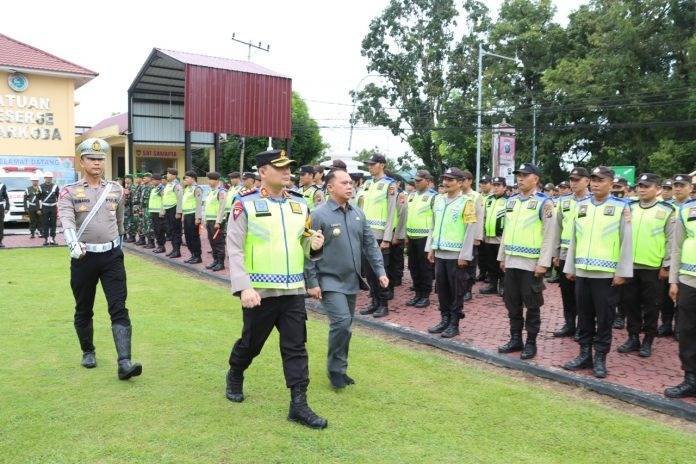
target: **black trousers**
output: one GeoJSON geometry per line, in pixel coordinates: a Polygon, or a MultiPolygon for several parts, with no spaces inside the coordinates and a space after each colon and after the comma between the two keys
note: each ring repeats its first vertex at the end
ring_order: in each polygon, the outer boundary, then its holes
{"type": "Polygon", "coordinates": [[[677,310],[679,315],[677,325],[680,334],[679,341],[679,355],[682,365],[683,371],[696,373],[696,288],[680,283],[678,283],[679,291],[677,302],[677,310]]]}
{"type": "Polygon", "coordinates": [[[502,277],[502,273],[497,257],[500,245],[498,244],[482,242],[479,248],[479,268],[481,273],[489,278],[491,284],[497,283],[502,277]]]}
{"type": "Polygon", "coordinates": [[[5,210],[4,206],[0,206],[0,242],[1,242],[4,236],[4,220],[5,210]]]}
{"type": "Polygon", "coordinates": [[[476,246],[473,246],[473,259],[465,269],[469,275],[469,278],[466,283],[467,287],[466,292],[471,292],[476,280],[476,276],[479,259],[479,251],[480,245],[476,246]]]}
{"type": "Polygon", "coordinates": [[[410,274],[415,291],[423,293],[425,296],[430,295],[432,290],[433,274],[433,265],[427,259],[427,254],[425,251],[425,245],[427,241],[427,237],[421,238],[410,238],[408,242],[408,265],[410,274]]]}
{"type": "Polygon", "coordinates": [[[182,223],[181,219],[176,219],[176,206],[165,210],[165,217],[171,240],[172,245],[175,250],[179,250],[181,246],[182,240],[182,223]]]}
{"type": "Polygon", "coordinates": [[[666,280],[661,283],[662,285],[660,289],[660,296],[661,300],[660,307],[661,318],[663,322],[671,322],[674,317],[676,313],[675,309],[675,305],[669,296],[669,284],[666,280]]]}
{"type": "Polygon", "coordinates": [[[533,271],[529,271],[515,268],[507,268],[504,275],[504,285],[505,289],[504,300],[510,322],[510,329],[511,333],[521,333],[524,326],[529,334],[538,334],[541,322],[540,315],[540,308],[544,305],[543,294],[544,285],[543,282],[543,276],[539,277],[535,277],[533,271]],[[527,308],[526,317],[523,312],[523,306],[527,308]]]}
{"type": "Polygon", "coordinates": [[[43,206],[41,210],[42,222],[43,233],[44,237],[49,237],[55,238],[56,232],[57,206],[43,206]]]}
{"type": "Polygon", "coordinates": [[[153,232],[156,243],[158,247],[164,247],[165,243],[165,218],[160,217],[159,212],[150,213],[150,217],[151,219],[153,232]]]}
{"type": "Polygon", "coordinates": [[[387,271],[387,275],[390,281],[392,287],[399,286],[402,284],[405,266],[404,253],[404,243],[403,241],[396,245],[392,244],[390,248],[390,262],[387,271]]]}
{"type": "Polygon", "coordinates": [[[642,332],[650,336],[656,336],[659,309],[662,303],[662,290],[664,282],[659,279],[659,270],[645,269],[634,269],[633,276],[624,286],[620,303],[623,307],[622,312],[627,316],[627,330],[629,334],[638,334],[642,332]]]}
{"type": "MultiPolygon", "coordinates": [[[[76,304],[74,318],[74,324],[77,330],[87,328],[92,325],[93,311],[97,283],[100,282],[105,295],[112,325],[116,324],[126,326],[131,325],[127,309],[125,305],[127,296],[126,275],[124,264],[124,255],[120,247],[101,253],[88,253],[80,259],[71,259],[71,287],[76,304]]],[[[81,347],[83,351],[93,351],[94,347],[90,341],[81,340],[81,347]]]]}
{"type": "Polygon", "coordinates": [[[215,220],[208,220],[206,223],[206,229],[214,260],[224,264],[225,256],[225,246],[226,228],[224,224],[221,224],[219,230],[214,228],[215,220]]]}
{"type": "MultiPolygon", "coordinates": [[[[373,270],[363,253],[362,258],[362,268],[365,274],[365,277],[370,287],[370,294],[371,298],[381,300],[385,303],[388,298],[390,289],[393,288],[391,278],[387,288],[382,288],[379,283],[378,277],[373,270]]],[[[381,250],[385,270],[389,268],[390,260],[391,256],[390,249],[381,250]]],[[[377,240],[377,245],[381,244],[381,240],[377,240]]]]}
{"type": "Polygon", "coordinates": [[[40,217],[37,212],[37,207],[29,207],[27,211],[29,217],[30,223],[30,233],[34,234],[40,227],[40,217]]]}
{"type": "Polygon", "coordinates": [[[464,295],[468,289],[468,282],[472,279],[468,267],[464,268],[459,268],[456,259],[445,259],[435,258],[435,275],[437,292],[441,314],[459,318],[463,318],[464,295]]]}
{"type": "Polygon", "coordinates": [[[199,232],[199,226],[195,222],[195,213],[183,215],[184,220],[183,224],[187,247],[193,256],[200,257],[201,255],[201,244],[199,232]]]}
{"type": "Polygon", "coordinates": [[[573,328],[577,327],[576,319],[577,317],[577,307],[575,291],[575,282],[567,279],[566,274],[562,271],[565,265],[565,260],[559,261],[559,285],[563,307],[564,321],[567,326],[573,328]]]}
{"type": "Polygon", "coordinates": [[[612,286],[612,278],[594,278],[576,277],[575,287],[578,312],[578,321],[579,343],[582,346],[594,345],[595,352],[608,353],[611,347],[612,335],[612,327],[614,319],[614,308],[618,305],[619,293],[619,288],[612,286]]]}
{"type": "Polygon", "coordinates": [[[306,348],[306,322],[307,318],[304,295],[285,296],[262,298],[260,306],[253,308],[243,308],[243,323],[242,334],[233,347],[228,361],[231,368],[242,372],[247,369],[254,359],[260,352],[274,327],[278,330],[280,341],[280,349],[287,388],[309,382],[308,359],[306,348]]]}

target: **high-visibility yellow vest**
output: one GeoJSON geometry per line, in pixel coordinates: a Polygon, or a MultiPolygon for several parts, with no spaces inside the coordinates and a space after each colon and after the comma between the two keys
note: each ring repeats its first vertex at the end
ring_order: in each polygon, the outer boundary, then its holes
{"type": "Polygon", "coordinates": [[[544,203],[550,199],[544,194],[539,192],[525,199],[518,195],[513,196],[508,199],[506,205],[504,250],[506,255],[535,259],[541,256],[541,244],[543,240],[543,226],[542,211],[544,203]]]}
{"type": "Polygon", "coordinates": [[[167,183],[164,189],[162,196],[163,207],[166,209],[176,206],[177,202],[176,192],[175,194],[174,187],[178,184],[178,180],[174,180],[174,181],[167,183]]]}
{"type": "Polygon", "coordinates": [[[679,211],[679,219],[683,225],[685,230],[685,234],[681,252],[681,263],[679,273],[685,275],[696,276],[696,200],[690,200],[682,205],[679,211]]]}
{"type": "Polygon", "coordinates": [[[497,197],[493,195],[488,195],[485,201],[485,214],[484,233],[486,237],[498,237],[502,236],[504,226],[506,210],[507,198],[503,196],[497,197]]]}
{"type": "Polygon", "coordinates": [[[644,208],[640,205],[640,201],[631,202],[633,262],[636,264],[657,268],[661,267],[665,253],[666,241],[665,226],[670,219],[674,211],[671,205],[666,202],[657,202],[652,206],[648,208],[644,208]]]}
{"type": "MultiPolygon", "coordinates": [[[[445,195],[437,195],[434,201],[433,208],[433,218],[434,224],[431,245],[432,250],[455,251],[461,251],[468,224],[466,216],[471,215],[474,208],[473,202],[471,198],[465,195],[461,195],[452,201],[445,195]]],[[[475,220],[475,211],[473,214],[475,220]]]]}
{"type": "Polygon", "coordinates": [[[363,210],[365,214],[368,225],[373,229],[378,230],[385,230],[388,216],[388,202],[389,190],[395,181],[391,178],[386,176],[377,181],[369,180],[365,184],[363,204],[363,210]]]}
{"type": "Polygon", "coordinates": [[[301,194],[291,194],[291,197],[282,200],[263,198],[259,192],[240,197],[248,222],[248,226],[244,246],[244,262],[246,271],[254,288],[290,289],[304,287],[304,251],[301,241],[308,215],[308,208],[301,194]]]}
{"type": "MultiPolygon", "coordinates": [[[[560,245],[561,248],[566,249],[568,248],[572,237],[572,228],[578,201],[573,194],[560,196],[557,206],[557,211],[562,214],[560,245]]],[[[583,198],[584,199],[590,196],[583,198]]]]}
{"type": "Polygon", "coordinates": [[[422,192],[412,192],[408,195],[407,202],[407,210],[406,233],[409,238],[418,238],[427,237],[432,227],[433,219],[433,200],[437,193],[431,189],[427,189],[422,192]]]}
{"type": "Polygon", "coordinates": [[[196,207],[196,203],[195,190],[200,187],[195,184],[188,186],[184,187],[182,199],[182,211],[184,215],[189,214],[195,213],[196,207]]]}
{"type": "Polygon", "coordinates": [[[620,256],[620,224],[626,201],[613,197],[609,197],[601,204],[595,205],[590,197],[577,203],[575,222],[575,264],[576,268],[591,271],[596,271],[614,273],[618,265],[620,256]]]}
{"type": "Polygon", "coordinates": [[[206,221],[211,220],[217,220],[218,213],[220,205],[219,193],[225,189],[221,186],[214,189],[211,189],[207,196],[205,204],[205,217],[206,221]]]}
{"type": "Polygon", "coordinates": [[[316,193],[319,188],[315,185],[311,185],[306,188],[304,186],[300,188],[299,192],[302,194],[308,207],[310,212],[314,210],[316,206],[315,203],[314,197],[316,193]]]}
{"type": "Polygon", "coordinates": [[[148,208],[151,213],[160,211],[162,207],[162,196],[158,192],[157,187],[153,187],[150,192],[148,203],[148,208]]]}
{"type": "Polygon", "coordinates": [[[225,202],[225,213],[230,213],[232,205],[234,199],[239,193],[242,189],[241,184],[236,186],[232,186],[227,190],[225,202]]]}

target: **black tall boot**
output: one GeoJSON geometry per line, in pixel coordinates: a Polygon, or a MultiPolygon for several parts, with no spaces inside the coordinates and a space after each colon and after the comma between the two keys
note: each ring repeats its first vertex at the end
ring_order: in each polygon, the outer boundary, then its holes
{"type": "Polygon", "coordinates": [[[450,320],[450,313],[441,313],[441,319],[439,323],[427,329],[428,333],[435,334],[441,333],[449,326],[450,320]]]}
{"type": "Polygon", "coordinates": [[[389,313],[388,304],[388,300],[384,299],[379,299],[379,304],[376,311],[372,314],[374,318],[379,318],[387,316],[389,313]]]}
{"type": "Polygon", "coordinates": [[[696,397],[696,372],[685,372],[684,381],[678,385],[665,389],[664,393],[666,397],[673,398],[696,397]]]}
{"type": "Polygon", "coordinates": [[[461,319],[461,315],[452,315],[450,318],[449,323],[447,327],[441,334],[441,338],[452,338],[460,334],[459,327],[459,323],[461,319]]]}
{"type": "Polygon", "coordinates": [[[498,292],[498,279],[491,276],[490,280],[490,284],[485,288],[480,290],[479,293],[482,294],[486,295],[487,294],[491,295],[499,293],[498,292]]]}
{"type": "Polygon", "coordinates": [[[404,304],[407,306],[413,306],[422,298],[422,294],[420,291],[416,291],[414,297],[409,300],[404,304]]]}
{"type": "Polygon", "coordinates": [[[593,366],[593,361],[591,345],[584,345],[580,347],[580,352],[578,356],[572,360],[566,363],[562,366],[564,369],[572,371],[589,368],[593,366]]]}
{"type": "Polygon", "coordinates": [[[307,382],[291,387],[291,400],[289,409],[288,420],[293,421],[314,429],[322,429],[326,428],[328,424],[327,420],[317,415],[309,406],[307,402],[307,382]]]}
{"type": "Polygon", "coordinates": [[[520,351],[522,351],[524,347],[522,340],[521,331],[511,331],[511,337],[509,341],[505,344],[498,347],[498,353],[510,353],[520,351]]]}
{"type": "Polygon", "coordinates": [[[420,300],[417,301],[413,306],[416,308],[425,308],[429,306],[430,304],[429,293],[425,292],[423,292],[422,291],[420,300]]]}
{"type": "Polygon", "coordinates": [[[640,347],[639,356],[644,357],[650,357],[652,354],[652,344],[655,338],[651,335],[645,335],[643,339],[642,343],[640,347]]]}
{"type": "Polygon", "coordinates": [[[96,362],[95,351],[93,343],[93,325],[91,321],[87,326],[83,327],[74,326],[75,328],[83,354],[81,365],[86,368],[94,368],[97,364],[96,362]]]}
{"type": "Polygon", "coordinates": [[[536,344],[537,334],[535,333],[527,333],[527,339],[524,346],[523,350],[520,356],[523,360],[531,359],[535,357],[537,353],[537,348],[536,344]]]}
{"type": "Polygon", "coordinates": [[[377,310],[379,306],[379,299],[373,296],[369,305],[358,312],[362,315],[369,315],[375,313],[377,310]]]}
{"type": "Polygon", "coordinates": [[[227,374],[226,379],[226,396],[228,400],[239,403],[244,401],[243,386],[243,382],[244,378],[243,373],[236,370],[230,368],[227,374]]]}
{"type": "Polygon", "coordinates": [[[118,356],[118,378],[121,380],[126,380],[135,376],[139,376],[142,372],[142,365],[138,363],[131,363],[131,347],[132,327],[115,324],[116,325],[112,325],[112,332],[118,356]]]}
{"type": "Polygon", "coordinates": [[[600,352],[595,352],[593,368],[592,372],[595,377],[600,378],[604,378],[607,376],[606,359],[606,353],[600,352]]]}
{"type": "Polygon", "coordinates": [[[621,345],[616,349],[620,353],[627,353],[635,351],[639,351],[641,347],[639,336],[636,332],[632,334],[630,332],[627,340],[621,345]]]}
{"type": "Polygon", "coordinates": [[[658,327],[657,332],[657,337],[663,337],[673,335],[673,314],[665,315],[663,312],[662,319],[662,324],[658,327]]]}
{"type": "Polygon", "coordinates": [[[172,250],[172,252],[167,256],[170,258],[179,258],[182,256],[179,248],[176,248],[172,250]]]}

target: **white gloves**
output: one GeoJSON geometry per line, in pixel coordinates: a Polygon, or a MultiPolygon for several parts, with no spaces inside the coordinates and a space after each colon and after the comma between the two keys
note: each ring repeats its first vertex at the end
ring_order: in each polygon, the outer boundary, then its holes
{"type": "Polygon", "coordinates": [[[324,243],[324,238],[323,233],[319,230],[314,232],[310,239],[310,246],[313,251],[317,251],[317,250],[321,249],[324,243]]]}
{"type": "Polygon", "coordinates": [[[68,248],[70,253],[70,257],[74,259],[79,259],[86,254],[86,248],[84,243],[75,241],[68,244],[68,248]]]}

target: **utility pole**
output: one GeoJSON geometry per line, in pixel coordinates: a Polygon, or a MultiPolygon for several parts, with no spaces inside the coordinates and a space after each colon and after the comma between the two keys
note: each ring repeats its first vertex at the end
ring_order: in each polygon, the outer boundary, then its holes
{"type": "Polygon", "coordinates": [[[532,163],[536,165],[536,106],[534,102],[532,102],[533,108],[533,124],[532,145],[532,163]]]}

